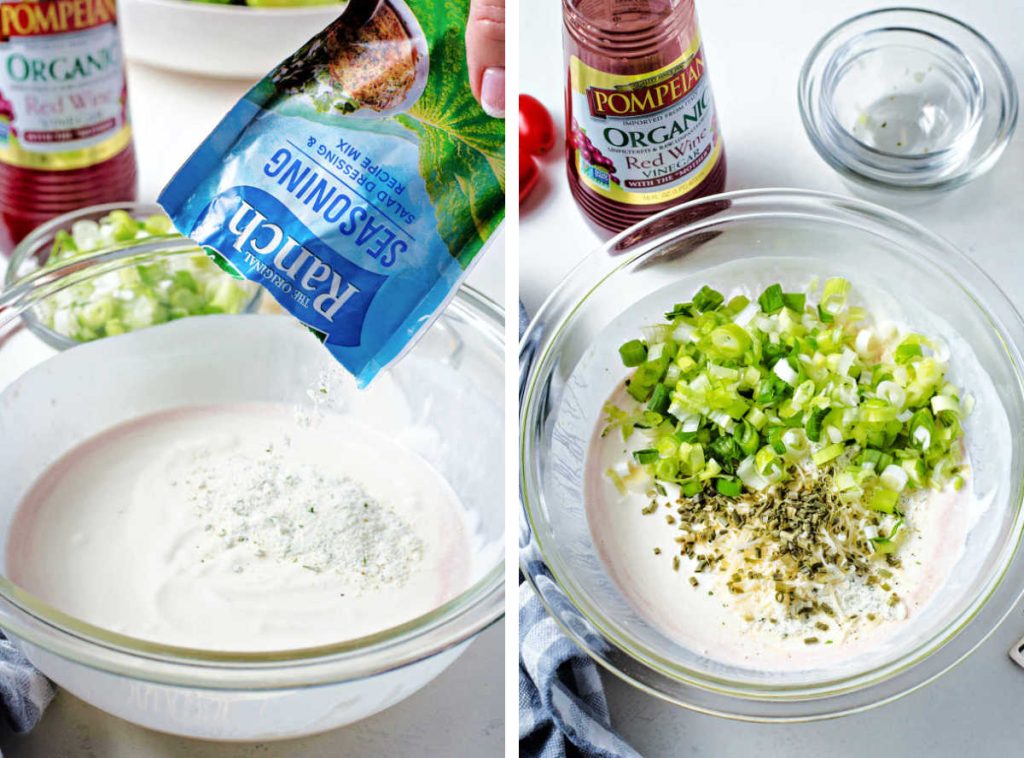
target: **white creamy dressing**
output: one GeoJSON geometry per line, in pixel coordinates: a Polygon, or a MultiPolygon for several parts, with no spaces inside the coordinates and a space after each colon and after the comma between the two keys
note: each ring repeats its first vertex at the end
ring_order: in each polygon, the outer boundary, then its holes
{"type": "MultiPolygon", "coordinates": [[[[732,571],[695,573],[695,562],[681,556],[678,570],[673,569],[679,525],[668,523],[666,516],[676,513],[663,503],[649,516],[641,512],[652,502],[644,488],[622,494],[605,472],[632,459],[632,451],[651,446],[638,429],[627,443],[617,429],[602,437],[607,422],[601,415],[591,439],[585,463],[584,496],[589,527],[598,553],[615,583],[638,612],[676,643],[722,664],[769,672],[829,668],[856,661],[861,655],[880,652],[898,636],[936,631],[916,628],[916,621],[938,603],[953,570],[963,557],[968,536],[992,503],[993,491],[976,493],[969,459],[962,491],[922,492],[903,497],[900,507],[906,515],[906,535],[898,554],[903,567],[891,570],[888,592],[853,579],[828,600],[835,607],[862,617],[855,622],[816,617],[807,622],[784,618],[771,593],[733,595],[726,586],[732,571]],[[829,623],[827,632],[813,626],[817,620],[829,623]],[[818,643],[806,644],[807,637],[817,637],[818,643]],[[890,605],[892,592],[900,601],[890,605]],[[696,577],[698,586],[692,586],[689,578],[696,577]]],[[[941,336],[950,354],[951,379],[977,399],[975,423],[984,425],[993,442],[1002,441],[1007,433],[1005,414],[992,385],[965,342],[937,315],[918,312],[913,329],[903,327],[902,312],[892,297],[873,289],[858,289],[858,298],[885,328],[941,336]]],[[[609,401],[625,409],[631,402],[620,384],[609,401]]],[[[724,289],[730,296],[742,293],[751,296],[752,289],[724,289]]]]}
{"type": "Polygon", "coordinates": [[[721,663],[766,671],[829,666],[875,648],[906,621],[918,615],[943,585],[963,551],[966,533],[982,507],[970,495],[970,482],[958,493],[948,490],[911,498],[903,505],[910,528],[899,553],[903,568],[891,570],[890,592],[854,580],[826,600],[849,615],[860,614],[859,621],[815,617],[809,623],[786,618],[771,592],[733,595],[726,586],[733,569],[696,573],[696,562],[682,556],[678,570],[673,569],[673,557],[679,554],[679,523],[670,524],[665,517],[676,513],[664,503],[675,497],[659,497],[659,507],[653,514],[642,513],[652,500],[642,488],[621,493],[605,472],[622,461],[631,459],[631,451],[648,446],[637,433],[626,443],[616,429],[602,438],[603,420],[596,429],[587,458],[584,488],[588,521],[597,551],[612,578],[631,604],[648,620],[681,645],[721,663]],[[824,632],[813,625],[821,620],[831,627],[824,632]],[[895,605],[888,604],[893,591],[901,600],[895,605]],[[820,641],[810,646],[803,640],[813,636],[820,641]],[[866,619],[868,612],[876,616],[874,622],[866,619]]]}
{"type": "Polygon", "coordinates": [[[474,571],[473,536],[466,513],[453,489],[430,464],[392,439],[343,414],[322,414],[312,423],[296,423],[295,408],[280,403],[189,407],[148,415],[107,430],[69,451],[39,478],[18,509],[9,539],[7,572],[12,581],[62,611],[100,627],[160,643],[214,650],[246,651],[288,649],[335,643],[382,631],[433,610],[469,587],[474,571]]]}

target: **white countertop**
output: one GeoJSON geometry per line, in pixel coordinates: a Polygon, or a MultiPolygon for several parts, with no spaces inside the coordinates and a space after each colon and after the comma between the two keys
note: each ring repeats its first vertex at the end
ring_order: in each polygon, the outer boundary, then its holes
{"type": "MultiPolygon", "coordinates": [[[[386,757],[408,756],[501,755],[504,738],[503,648],[504,626],[503,620],[482,634],[461,658],[424,690],[389,710],[351,726],[327,734],[299,740],[267,744],[227,745],[199,742],[151,732],[108,715],[61,691],[36,729],[27,736],[14,737],[6,727],[0,730],[0,750],[7,758],[77,757],[128,758],[183,756],[202,758],[316,758],[341,755],[386,757]]],[[[202,79],[135,65],[129,67],[130,100],[140,172],[140,200],[153,200],[178,167],[250,85],[246,82],[202,79]]],[[[472,272],[468,282],[499,302],[503,302],[504,256],[500,239],[472,272]]]]}
{"type": "MultiPolygon", "coordinates": [[[[1024,673],[1007,658],[1008,647],[1024,633],[1024,610],[1019,606],[980,650],[937,682],[891,705],[860,715],[816,724],[798,725],[742,724],[686,711],[641,693],[609,675],[605,675],[613,722],[644,756],[828,756],[832,758],[925,755],[934,758],[965,755],[1000,756],[1022,754],[1021,704],[1024,699],[1024,673]]],[[[800,123],[796,93],[797,74],[807,52],[824,32],[850,15],[885,5],[872,0],[832,0],[813,3],[796,0],[697,0],[708,64],[729,162],[727,188],[794,187],[849,194],[849,190],[813,151],[800,123]]],[[[1024,189],[1024,132],[1022,128],[990,174],[951,194],[903,212],[948,239],[975,259],[1024,310],[1024,267],[1019,265],[1024,235],[1021,194],[1024,189]]],[[[521,209],[520,292],[531,313],[578,259],[600,242],[587,226],[569,194],[561,151],[545,163],[543,183],[521,209]]],[[[521,89],[543,101],[559,121],[562,117],[562,61],[559,4],[550,0],[523,0],[520,35],[530,46],[521,56],[521,89]]],[[[930,0],[927,5],[968,22],[989,38],[1006,57],[1019,83],[1024,81],[1024,53],[1019,35],[1024,26],[1024,4],[1011,0],[930,0]]]]}

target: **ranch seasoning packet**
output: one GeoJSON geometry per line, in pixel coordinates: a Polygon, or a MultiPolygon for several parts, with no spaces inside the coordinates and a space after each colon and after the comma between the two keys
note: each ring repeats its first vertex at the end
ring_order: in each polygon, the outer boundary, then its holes
{"type": "Polygon", "coordinates": [[[468,80],[464,36],[470,0],[351,0],[341,17],[271,72],[239,101],[163,190],[158,200],[179,230],[203,246],[234,274],[260,283],[288,311],[313,331],[362,386],[398,357],[438,315],[504,217],[504,121],[488,117],[473,97],[468,80]]]}

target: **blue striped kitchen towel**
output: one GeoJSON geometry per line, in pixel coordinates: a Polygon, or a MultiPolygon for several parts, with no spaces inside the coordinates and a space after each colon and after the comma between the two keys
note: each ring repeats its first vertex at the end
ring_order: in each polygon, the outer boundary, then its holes
{"type": "Polygon", "coordinates": [[[37,670],[31,664],[12,643],[0,634],[0,705],[7,722],[17,732],[27,732],[35,726],[55,694],[54,686],[37,670]]]}
{"type": "MultiPolygon", "coordinates": [[[[564,635],[550,616],[528,583],[522,582],[519,593],[520,649],[519,686],[519,727],[520,755],[527,758],[567,758],[574,756],[609,758],[640,758],[639,754],[611,729],[608,707],[596,664],[564,635]]],[[[551,581],[542,575],[534,580],[551,581]]]]}
{"type": "MultiPolygon", "coordinates": [[[[577,756],[601,758],[642,758],[639,754],[611,729],[608,707],[596,663],[564,635],[528,583],[523,580],[519,590],[519,755],[524,758],[571,758],[577,756]]],[[[535,581],[539,590],[552,607],[561,609],[560,617],[579,620],[572,629],[597,650],[602,643],[573,609],[570,602],[552,578],[533,542],[529,528],[521,513],[519,542],[521,561],[535,581]]],[[[525,343],[520,350],[521,371],[529,363],[534,347],[525,343]]],[[[519,303],[519,333],[522,338],[527,326],[528,317],[524,306],[519,303]]]]}

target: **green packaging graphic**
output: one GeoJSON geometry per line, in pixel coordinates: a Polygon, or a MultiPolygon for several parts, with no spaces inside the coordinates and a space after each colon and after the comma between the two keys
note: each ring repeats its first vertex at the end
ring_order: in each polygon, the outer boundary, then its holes
{"type": "Polygon", "coordinates": [[[233,108],[165,188],[159,199],[179,230],[212,251],[232,272],[262,284],[280,304],[319,336],[329,350],[363,385],[399,356],[440,312],[504,217],[504,122],[487,116],[472,95],[468,79],[464,38],[469,0],[352,0],[344,15],[265,77],[233,108]]]}

